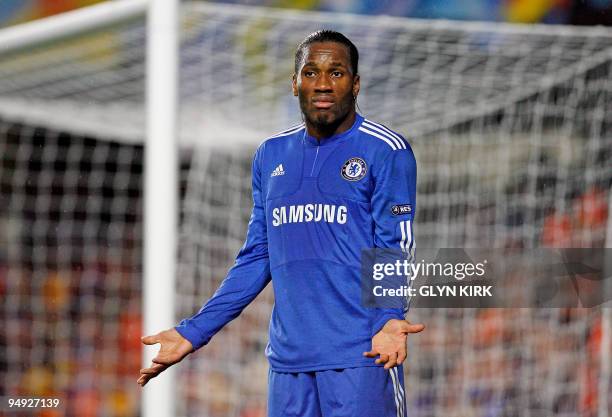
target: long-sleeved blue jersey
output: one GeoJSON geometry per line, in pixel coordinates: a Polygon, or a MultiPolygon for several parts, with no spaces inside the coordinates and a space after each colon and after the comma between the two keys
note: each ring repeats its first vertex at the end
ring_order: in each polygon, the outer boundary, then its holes
{"type": "Polygon", "coordinates": [[[412,221],[415,214],[416,192],[416,163],[412,150],[404,138],[386,127],[357,115],[354,125],[345,132],[319,141],[308,134],[303,123],[265,140],[255,153],[252,169],[253,207],[246,240],[226,278],[214,295],[193,317],[184,320],[175,328],[197,349],[205,344],[227,323],[236,317],[272,280],[275,298],[266,354],[274,371],[300,372],[374,365],[374,359],[362,357],[363,352],[371,350],[371,339],[390,318],[403,319],[405,311],[398,309],[367,308],[362,305],[360,284],[361,250],[368,248],[397,248],[409,252],[413,247],[412,221]]]}

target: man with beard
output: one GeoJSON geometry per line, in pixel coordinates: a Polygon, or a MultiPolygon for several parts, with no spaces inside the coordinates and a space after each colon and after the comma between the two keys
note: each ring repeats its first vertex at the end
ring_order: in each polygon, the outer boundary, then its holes
{"type": "Polygon", "coordinates": [[[411,255],[414,248],[412,228],[416,199],[416,162],[410,146],[403,137],[382,125],[363,118],[355,109],[360,86],[357,49],[351,41],[338,32],[323,30],[309,35],[297,48],[292,86],[294,95],[298,97],[304,122],[269,138],[260,145],[253,159],[252,176],[254,205],[245,243],[228,275],[211,299],[192,317],[184,320],[176,327],[142,339],[146,345],[161,343],[161,348],[150,367],[142,370],[138,383],[143,386],[152,378],[209,342],[213,335],[234,318],[272,281],[275,296],[266,355],[270,363],[268,409],[269,416],[339,417],[343,416],[394,417],[406,415],[402,363],[406,359],[406,334],[422,331],[423,324],[411,324],[403,318],[408,308],[367,308],[362,305],[360,284],[361,250],[368,248],[397,248],[411,255]]]}

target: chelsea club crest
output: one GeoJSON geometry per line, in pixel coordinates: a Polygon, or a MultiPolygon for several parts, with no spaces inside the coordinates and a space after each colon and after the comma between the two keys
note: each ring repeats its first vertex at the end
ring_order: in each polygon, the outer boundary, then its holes
{"type": "Polygon", "coordinates": [[[346,161],[341,169],[341,173],[344,179],[351,181],[357,181],[361,179],[366,175],[367,171],[367,166],[365,162],[362,158],[357,157],[353,157],[346,161]]]}

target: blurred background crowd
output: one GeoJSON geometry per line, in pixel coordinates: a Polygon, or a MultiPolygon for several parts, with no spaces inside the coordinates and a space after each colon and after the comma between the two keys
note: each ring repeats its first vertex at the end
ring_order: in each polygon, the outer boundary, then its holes
{"type": "MultiPolygon", "coordinates": [[[[217,0],[217,2],[232,3],[310,10],[316,10],[365,14],[375,14],[432,19],[450,19],[511,22],[516,23],[542,23],[588,25],[612,25],[612,0],[408,0],[402,1],[392,0],[247,0],[217,0]]],[[[106,0],[3,0],[0,4],[0,27],[20,22],[39,18],[104,1],[106,0]]]]}

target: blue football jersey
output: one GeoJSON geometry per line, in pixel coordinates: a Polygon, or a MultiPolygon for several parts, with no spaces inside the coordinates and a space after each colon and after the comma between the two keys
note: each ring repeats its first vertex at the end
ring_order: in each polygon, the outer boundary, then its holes
{"type": "Polygon", "coordinates": [[[371,339],[389,319],[404,319],[405,309],[365,308],[361,298],[361,250],[369,248],[396,248],[412,254],[414,246],[412,225],[416,206],[416,162],[409,144],[403,137],[384,126],[357,115],[353,126],[346,131],[321,141],[308,135],[304,123],[265,140],[255,152],[252,168],[253,210],[248,227],[247,238],[226,278],[213,296],[193,317],[183,320],[176,328],[196,349],[204,345],[227,323],[234,318],[272,281],[275,299],[266,354],[274,371],[298,372],[374,365],[374,359],[362,357],[363,352],[371,350],[371,339]]]}

